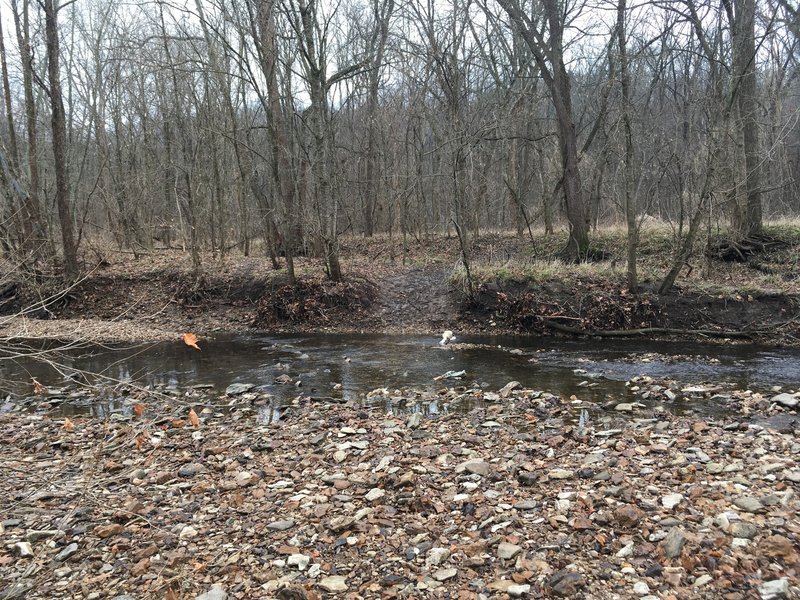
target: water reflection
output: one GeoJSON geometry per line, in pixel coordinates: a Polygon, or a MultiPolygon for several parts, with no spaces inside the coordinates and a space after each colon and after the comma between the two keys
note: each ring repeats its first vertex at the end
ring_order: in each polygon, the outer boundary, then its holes
{"type": "MultiPolygon", "coordinates": [[[[52,388],[70,386],[63,373],[90,373],[90,380],[129,382],[160,389],[177,390],[198,385],[212,386],[220,396],[231,383],[249,383],[275,397],[271,405],[258,408],[260,418],[270,423],[280,419],[282,406],[289,405],[297,398],[359,400],[376,388],[413,388],[435,393],[447,387],[462,386],[464,390],[497,390],[510,381],[517,380],[525,387],[602,404],[610,400],[632,401],[624,382],[637,374],[686,382],[726,382],[744,388],[767,390],[776,385],[794,389],[800,382],[800,353],[794,350],[768,350],[747,346],[729,346],[658,342],[657,347],[646,341],[544,340],[528,337],[462,337],[465,345],[439,347],[438,338],[418,336],[350,335],[287,336],[236,336],[204,340],[202,353],[177,342],[120,350],[101,348],[61,353],[55,366],[28,358],[0,362],[0,389],[15,396],[31,394],[31,377],[52,388]],[[434,379],[449,371],[466,371],[463,379],[438,381],[434,379]]],[[[129,410],[120,399],[106,398],[102,407],[88,398],[61,398],[77,410],[100,418],[110,412],[129,410]]],[[[429,416],[444,413],[448,405],[436,399],[424,405],[399,406],[389,395],[371,401],[384,403],[385,412],[424,411],[429,416]]]]}

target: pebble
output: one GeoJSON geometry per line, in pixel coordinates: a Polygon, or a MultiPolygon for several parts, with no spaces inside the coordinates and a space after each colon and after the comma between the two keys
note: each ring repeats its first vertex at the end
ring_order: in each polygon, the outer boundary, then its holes
{"type": "Polygon", "coordinates": [[[561,469],[553,469],[548,474],[549,478],[554,479],[565,479],[570,478],[574,476],[574,472],[569,470],[561,469]]]}
{"type": "Polygon", "coordinates": [[[629,542],[618,551],[615,556],[619,558],[626,558],[632,555],[635,546],[634,542],[629,542]]]}
{"type": "Polygon", "coordinates": [[[749,496],[741,496],[733,499],[733,504],[738,508],[746,512],[756,512],[764,508],[762,503],[756,498],[749,496]]]}
{"type": "Polygon", "coordinates": [[[429,565],[433,566],[437,566],[445,562],[449,558],[451,553],[449,549],[440,547],[434,547],[429,550],[428,555],[425,562],[429,565]]]}
{"type": "Polygon", "coordinates": [[[675,507],[681,503],[684,499],[683,495],[676,493],[664,495],[661,499],[662,506],[669,510],[673,509],[675,507]]]}
{"type": "Polygon", "coordinates": [[[751,523],[743,521],[739,521],[730,524],[727,532],[735,538],[752,539],[758,534],[758,527],[751,523]]]}
{"type": "Polygon", "coordinates": [[[701,587],[713,581],[713,577],[707,574],[703,574],[696,579],[693,585],[695,587],[701,587]]]}
{"type": "Polygon", "coordinates": [[[194,527],[187,525],[182,528],[179,534],[179,538],[184,540],[188,539],[192,539],[198,535],[198,531],[194,527]]]}
{"type": "Polygon", "coordinates": [[[720,463],[716,462],[708,462],[705,466],[706,471],[711,474],[717,474],[722,473],[724,469],[724,465],[720,463]]]}
{"type": "Polygon", "coordinates": [[[320,580],[319,587],[328,592],[342,592],[347,591],[348,587],[344,576],[329,576],[320,580]]]}
{"type": "Polygon", "coordinates": [[[531,588],[530,584],[518,584],[516,585],[512,585],[507,588],[506,591],[511,597],[521,597],[529,593],[531,588]]]}
{"type": "Polygon", "coordinates": [[[275,531],[284,531],[294,526],[294,521],[289,519],[285,520],[281,520],[272,522],[266,525],[267,529],[275,531]]]}
{"type": "Polygon", "coordinates": [[[365,495],[365,499],[369,502],[372,502],[385,496],[386,492],[380,488],[373,488],[365,495]]]}
{"type": "Polygon", "coordinates": [[[31,557],[34,555],[32,547],[29,542],[19,542],[14,545],[15,551],[20,558],[26,558],[31,557]]]}
{"type": "Polygon", "coordinates": [[[199,463],[190,463],[180,467],[178,471],[179,476],[188,478],[207,471],[206,467],[199,463]]]}
{"type": "Polygon", "coordinates": [[[684,532],[678,527],[673,527],[664,539],[662,543],[664,551],[666,557],[671,559],[678,557],[681,553],[686,540],[684,532]]]}
{"type": "Polygon", "coordinates": [[[198,596],[197,596],[195,600],[226,600],[228,597],[228,595],[220,584],[214,584],[209,591],[198,596]]]}
{"type": "Polygon", "coordinates": [[[800,400],[795,396],[791,394],[785,393],[781,393],[771,398],[771,402],[780,404],[786,407],[791,408],[795,408],[800,404],[800,400]]]}
{"type": "Polygon", "coordinates": [[[613,408],[617,411],[622,412],[632,412],[634,409],[634,405],[631,403],[619,403],[613,408]]]}
{"type": "Polygon", "coordinates": [[[293,554],[288,557],[287,562],[287,566],[296,566],[300,571],[304,571],[307,567],[311,560],[311,557],[303,554],[297,553],[299,554],[293,554]]]}
{"type": "Polygon", "coordinates": [[[458,573],[457,569],[453,568],[449,568],[445,569],[441,569],[433,573],[431,576],[434,580],[441,582],[455,577],[458,573]]]}
{"type": "Polygon", "coordinates": [[[460,464],[456,469],[456,472],[461,472],[466,470],[467,472],[481,476],[487,476],[491,470],[491,466],[486,462],[482,460],[471,460],[460,464]]]}
{"type": "Polygon", "coordinates": [[[517,555],[522,549],[522,547],[517,545],[504,542],[501,542],[498,546],[497,550],[497,554],[498,558],[505,560],[510,559],[517,555]]]}
{"type": "Polygon", "coordinates": [[[225,391],[225,394],[229,396],[235,396],[243,394],[251,390],[255,387],[255,384],[245,383],[233,383],[228,386],[225,391]]]}
{"type": "Polygon", "coordinates": [[[640,596],[644,596],[649,594],[650,590],[648,584],[644,582],[640,581],[634,584],[633,589],[634,593],[640,596]]]}
{"type": "Polygon", "coordinates": [[[78,543],[72,543],[67,546],[56,556],[54,560],[60,562],[66,561],[76,553],[78,549],[78,543]]]}
{"type": "Polygon", "coordinates": [[[778,579],[766,582],[759,586],[758,591],[762,600],[776,600],[788,597],[789,591],[789,582],[787,578],[778,579]]]}

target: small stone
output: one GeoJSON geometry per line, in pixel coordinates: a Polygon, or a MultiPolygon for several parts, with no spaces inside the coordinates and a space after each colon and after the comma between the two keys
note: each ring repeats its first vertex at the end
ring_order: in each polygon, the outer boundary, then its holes
{"type": "Polygon", "coordinates": [[[760,595],[763,600],[776,600],[788,597],[789,591],[789,582],[787,578],[782,578],[763,583],[758,589],[760,595]]]}
{"type": "Polygon", "coordinates": [[[491,470],[491,466],[486,462],[477,458],[476,460],[472,460],[462,463],[456,467],[456,472],[466,471],[470,473],[482,476],[487,476],[491,470]]]}
{"type": "Polygon", "coordinates": [[[35,542],[57,536],[63,533],[62,531],[58,530],[29,530],[26,534],[26,539],[31,542],[35,542]]]}
{"type": "Polygon", "coordinates": [[[15,551],[20,558],[26,558],[31,557],[34,555],[32,547],[29,542],[19,542],[14,545],[15,551]]]}
{"type": "Polygon", "coordinates": [[[662,497],[661,500],[662,505],[667,509],[670,510],[681,503],[684,499],[683,495],[675,493],[673,494],[669,494],[662,497]]]}
{"type": "Polygon", "coordinates": [[[300,571],[304,571],[310,562],[312,557],[302,554],[298,553],[297,554],[293,554],[288,557],[287,562],[287,566],[296,566],[300,571]]]}
{"type": "Polygon", "coordinates": [[[708,574],[703,574],[696,579],[693,585],[695,587],[701,587],[713,581],[713,577],[708,574]]]}
{"type": "Polygon", "coordinates": [[[419,412],[415,412],[410,415],[409,416],[406,422],[406,426],[409,428],[417,428],[421,424],[423,419],[423,415],[419,412]]]}
{"type": "Polygon", "coordinates": [[[342,592],[347,591],[348,587],[344,576],[329,576],[322,579],[319,583],[319,587],[328,592],[342,592]]]}
{"type": "Polygon", "coordinates": [[[196,597],[196,600],[226,600],[228,596],[223,587],[218,584],[214,584],[209,591],[196,597]]]}
{"type": "Polygon", "coordinates": [[[626,558],[632,556],[635,545],[633,541],[629,542],[618,551],[615,556],[619,558],[626,558]]]}
{"type": "Polygon", "coordinates": [[[182,528],[179,534],[179,539],[192,539],[198,535],[198,531],[194,527],[187,525],[182,528]]]}
{"type": "Polygon", "coordinates": [[[620,526],[627,527],[634,527],[640,522],[644,515],[642,511],[635,506],[630,504],[626,504],[621,506],[614,511],[614,518],[620,526]]]}
{"type": "Polygon", "coordinates": [[[108,524],[99,526],[94,529],[95,534],[102,539],[108,538],[122,533],[123,529],[122,525],[118,524],[108,524]]]}
{"type": "Polygon", "coordinates": [[[634,593],[639,596],[643,596],[648,595],[650,591],[649,587],[646,582],[639,581],[634,584],[633,589],[634,593]]]}
{"type": "Polygon", "coordinates": [[[189,463],[179,468],[178,475],[182,477],[192,477],[198,474],[208,472],[205,466],[199,463],[189,463]]]}
{"type": "Polygon", "coordinates": [[[662,542],[662,546],[666,557],[670,559],[678,557],[681,553],[686,540],[684,532],[678,527],[673,527],[662,542]]]}
{"type": "Polygon", "coordinates": [[[443,563],[449,558],[451,553],[449,549],[440,547],[431,548],[426,559],[426,564],[433,566],[437,566],[443,563]]]}
{"type": "Polygon", "coordinates": [[[504,542],[501,542],[497,548],[497,554],[498,558],[506,560],[512,558],[518,554],[522,549],[522,547],[517,545],[504,542]]]}
{"type": "Polygon", "coordinates": [[[453,568],[448,568],[446,569],[441,569],[432,574],[431,577],[435,580],[440,582],[445,581],[454,577],[458,574],[457,569],[453,568]]]}
{"type": "Polygon", "coordinates": [[[54,560],[60,562],[66,561],[76,553],[78,549],[78,543],[72,543],[67,546],[56,556],[54,560]]]}
{"type": "Polygon", "coordinates": [[[634,409],[634,405],[631,403],[618,403],[614,408],[614,410],[621,412],[632,412],[634,409]]]}
{"type": "Polygon", "coordinates": [[[752,539],[758,534],[758,527],[751,523],[743,521],[738,521],[730,524],[727,532],[735,538],[752,539]]]}
{"type": "Polygon", "coordinates": [[[762,503],[756,498],[749,496],[741,496],[733,500],[733,504],[738,508],[746,512],[756,512],[762,509],[763,507],[762,503]]]}
{"type": "Polygon", "coordinates": [[[510,585],[505,591],[512,597],[521,597],[529,593],[531,588],[530,584],[519,584],[515,585],[510,585]]]}
{"type": "Polygon", "coordinates": [[[561,469],[554,469],[548,473],[549,478],[554,479],[565,479],[570,478],[574,476],[574,472],[569,470],[561,469]]]}
{"type": "Polygon", "coordinates": [[[551,576],[549,582],[552,590],[556,595],[571,598],[575,598],[578,594],[578,590],[586,585],[584,577],[580,574],[562,569],[551,576]]]}
{"type": "Polygon", "coordinates": [[[290,519],[282,520],[276,521],[269,523],[266,527],[271,530],[276,531],[284,531],[294,526],[294,521],[290,519]]]}
{"type": "Polygon", "coordinates": [[[781,393],[771,398],[771,402],[780,404],[786,407],[791,408],[795,408],[800,402],[798,398],[791,394],[785,393],[781,393]]]}
{"type": "Polygon", "coordinates": [[[385,490],[378,488],[373,488],[365,495],[365,499],[369,502],[372,502],[376,500],[385,496],[385,490]]]}
{"type": "Polygon", "coordinates": [[[524,511],[536,509],[538,505],[536,501],[532,500],[524,500],[516,503],[514,506],[517,510],[524,510],[524,511]]]}
{"type": "Polygon", "coordinates": [[[346,460],[348,453],[344,450],[337,450],[333,455],[333,459],[338,463],[340,463],[346,460]]]}
{"type": "Polygon", "coordinates": [[[717,474],[722,473],[724,469],[724,465],[720,463],[716,462],[710,462],[705,465],[706,471],[710,474],[717,474]]]}
{"type": "Polygon", "coordinates": [[[226,395],[231,396],[235,396],[243,394],[253,389],[255,386],[254,384],[246,383],[233,383],[228,386],[225,391],[226,395]]]}

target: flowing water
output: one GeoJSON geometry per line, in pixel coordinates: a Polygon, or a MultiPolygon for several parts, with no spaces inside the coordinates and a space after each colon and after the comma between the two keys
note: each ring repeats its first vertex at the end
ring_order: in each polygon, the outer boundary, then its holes
{"type": "MultiPolygon", "coordinates": [[[[201,340],[201,352],[178,341],[130,348],[93,347],[61,353],[55,359],[59,367],[30,358],[0,361],[0,386],[10,395],[4,405],[8,410],[19,397],[31,396],[32,378],[60,392],[63,411],[87,414],[105,413],[118,409],[123,401],[109,397],[99,403],[91,395],[81,394],[73,380],[76,372],[162,389],[183,390],[193,386],[212,386],[220,396],[231,383],[248,383],[275,396],[274,406],[284,405],[301,395],[312,398],[357,399],[375,388],[436,390],[457,386],[495,391],[513,379],[530,388],[599,403],[636,400],[624,383],[635,375],[677,380],[683,384],[731,384],[737,388],[768,392],[774,385],[793,390],[800,387],[800,351],[677,342],[586,340],[560,340],[551,338],[471,336],[458,339],[456,345],[439,347],[438,338],[419,336],[354,335],[279,335],[271,336],[235,336],[201,340]],[[435,379],[449,372],[466,372],[460,379],[435,379]],[[282,376],[291,383],[275,383],[282,376]]],[[[435,405],[426,409],[435,412],[435,405]]]]}

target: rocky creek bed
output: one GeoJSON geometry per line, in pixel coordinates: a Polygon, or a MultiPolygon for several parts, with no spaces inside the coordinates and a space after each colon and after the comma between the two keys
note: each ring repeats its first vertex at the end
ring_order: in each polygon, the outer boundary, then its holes
{"type": "MultiPolygon", "coordinates": [[[[795,417],[797,395],[728,392],[729,411],[715,417],[681,416],[633,402],[602,408],[509,384],[496,392],[443,389],[439,395],[443,405],[475,392],[483,403],[471,411],[422,416],[419,393],[379,390],[357,404],[299,397],[273,421],[268,395],[242,387],[225,394],[201,387],[173,395],[126,387],[114,389],[125,409],[102,419],[57,417],[48,406],[0,413],[0,598],[195,598],[203,600],[258,598],[536,598],[747,599],[800,598],[800,445],[796,425],[776,428],[758,417],[795,417]],[[404,405],[404,412],[387,411],[387,405],[404,405]]],[[[637,380],[637,393],[670,401],[671,387],[637,380]]]]}

